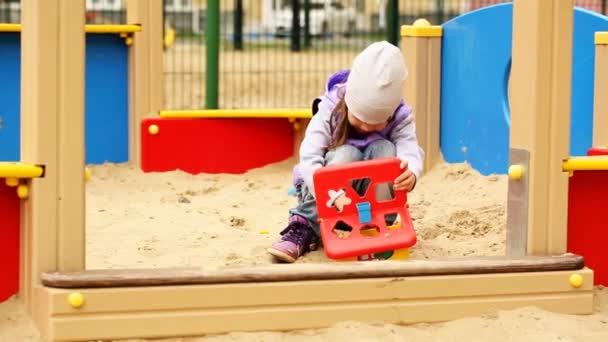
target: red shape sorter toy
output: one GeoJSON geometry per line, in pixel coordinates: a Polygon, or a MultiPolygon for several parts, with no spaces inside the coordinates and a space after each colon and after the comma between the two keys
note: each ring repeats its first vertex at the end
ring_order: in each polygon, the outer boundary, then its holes
{"type": "Polygon", "coordinates": [[[401,161],[397,158],[383,158],[367,161],[363,161],[346,164],[329,166],[318,169],[313,176],[322,242],[327,256],[333,259],[340,259],[363,255],[383,252],[411,247],[416,243],[416,236],[407,206],[407,190],[395,191],[394,198],[381,201],[376,200],[376,186],[383,184],[393,184],[397,176],[403,172],[400,166],[401,161]],[[343,190],[346,196],[351,199],[351,203],[344,206],[341,213],[330,202],[335,194],[343,190]],[[360,196],[351,185],[354,180],[369,179],[370,183],[364,195],[360,196]],[[335,234],[334,229],[340,222],[350,226],[351,230],[346,237],[335,234]],[[392,214],[399,214],[401,224],[397,226],[387,226],[385,217],[392,214]],[[373,235],[368,233],[370,227],[376,230],[373,235]]]}

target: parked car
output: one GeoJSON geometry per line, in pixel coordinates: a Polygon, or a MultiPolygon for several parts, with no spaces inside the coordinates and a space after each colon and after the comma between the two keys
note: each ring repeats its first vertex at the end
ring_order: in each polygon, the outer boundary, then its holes
{"type": "MultiPolygon", "coordinates": [[[[309,33],[314,36],[325,36],[329,34],[336,34],[351,35],[356,29],[356,12],[354,8],[350,7],[345,7],[340,1],[330,0],[311,0],[309,14],[309,33]]],[[[274,33],[278,36],[290,36],[292,28],[293,11],[290,2],[274,13],[273,22],[274,33]]],[[[301,32],[304,32],[305,24],[305,9],[302,1],[301,9],[299,14],[300,28],[301,32]]]]}

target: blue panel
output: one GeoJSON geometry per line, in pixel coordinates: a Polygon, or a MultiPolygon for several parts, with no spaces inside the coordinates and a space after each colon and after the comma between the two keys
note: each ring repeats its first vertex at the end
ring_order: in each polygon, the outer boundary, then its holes
{"type": "Polygon", "coordinates": [[[0,161],[18,161],[20,158],[20,33],[0,33],[0,139],[0,161]]]}
{"type": "Polygon", "coordinates": [[[573,155],[585,155],[592,144],[593,120],[593,107],[595,50],[594,37],[596,31],[608,31],[608,17],[588,11],[584,9],[576,8],[574,18],[574,38],[573,62],[572,85],[571,120],[571,146],[570,153],[573,155]]]}
{"type": "Polygon", "coordinates": [[[443,27],[442,59],[441,110],[441,121],[440,144],[446,162],[460,162],[467,161],[482,174],[501,173],[506,170],[508,163],[509,133],[507,89],[511,52],[512,6],[508,4],[501,4],[474,11],[447,22],[443,27]]]}
{"type": "MultiPolygon", "coordinates": [[[[88,34],[86,40],[86,75],[85,102],[86,124],[85,130],[86,164],[96,164],[107,162],[126,162],[128,157],[128,51],[123,39],[117,35],[88,34]]],[[[0,88],[0,161],[18,161],[20,157],[20,33],[1,33],[0,38],[0,73],[1,77],[0,88]]]]}
{"type": "Polygon", "coordinates": [[[87,34],[86,55],[86,159],[88,164],[97,164],[105,162],[126,162],[128,157],[128,50],[123,39],[116,35],[87,34]]]}
{"type": "MultiPolygon", "coordinates": [[[[509,111],[507,98],[508,78],[510,70],[512,15],[512,4],[508,3],[484,8],[453,19],[444,25],[442,61],[441,130],[441,149],[447,162],[468,162],[482,174],[506,173],[508,166],[509,132],[509,111]]],[[[576,7],[574,17],[573,66],[572,81],[570,154],[583,156],[591,145],[592,137],[594,70],[594,32],[608,30],[608,18],[576,7]]]]}

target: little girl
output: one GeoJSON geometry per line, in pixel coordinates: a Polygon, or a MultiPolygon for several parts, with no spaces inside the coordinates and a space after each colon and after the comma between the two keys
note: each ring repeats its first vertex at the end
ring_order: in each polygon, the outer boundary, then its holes
{"type": "MultiPolygon", "coordinates": [[[[300,147],[300,162],[294,169],[294,183],[297,193],[298,205],[290,211],[289,225],[280,233],[281,238],[268,249],[269,253],[284,262],[293,262],[309,251],[315,249],[320,239],[320,231],[316,206],[313,179],[314,171],[326,165],[342,164],[357,161],[396,156],[402,160],[401,168],[405,171],[395,179],[393,189],[411,191],[414,187],[422,169],[424,153],[418,145],[411,108],[401,99],[408,72],[400,49],[384,41],[371,44],[354,59],[351,70],[339,71],[332,75],[327,82],[325,94],[313,101],[313,114],[300,147]]],[[[334,205],[341,211],[341,198],[334,200],[334,205]]],[[[357,184],[358,189],[364,185],[357,184]]]]}

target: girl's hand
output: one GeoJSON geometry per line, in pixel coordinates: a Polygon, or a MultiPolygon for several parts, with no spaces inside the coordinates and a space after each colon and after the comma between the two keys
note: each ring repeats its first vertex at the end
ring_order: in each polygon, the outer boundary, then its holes
{"type": "Polygon", "coordinates": [[[411,170],[408,169],[408,161],[402,161],[400,166],[404,171],[395,179],[394,186],[395,191],[407,190],[408,192],[412,190],[416,182],[416,177],[411,170]]]}

